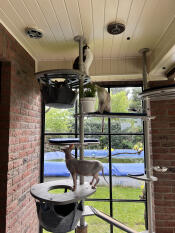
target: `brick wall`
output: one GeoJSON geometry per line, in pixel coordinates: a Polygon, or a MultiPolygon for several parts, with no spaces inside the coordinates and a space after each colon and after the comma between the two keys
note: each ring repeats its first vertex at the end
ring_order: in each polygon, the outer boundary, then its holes
{"type": "Polygon", "coordinates": [[[0,26],[0,61],[2,61],[1,72],[1,91],[0,116],[0,138],[1,146],[0,151],[2,164],[0,161],[0,206],[3,207],[0,211],[0,221],[1,223],[0,232],[15,233],[34,233],[38,232],[38,225],[34,200],[30,194],[30,188],[34,183],[38,183],[39,177],[39,165],[40,143],[40,113],[41,109],[40,98],[40,93],[37,81],[34,76],[35,66],[35,62],[31,57],[7,31],[1,24],[0,26]]]}
{"type": "Polygon", "coordinates": [[[171,100],[167,101],[157,101],[151,103],[151,114],[157,118],[151,121],[152,133],[152,144],[153,162],[154,166],[158,165],[168,167],[170,170],[164,174],[159,173],[154,171],[154,175],[158,177],[158,182],[154,182],[154,193],[155,215],[155,221],[156,233],[175,233],[175,168],[174,170],[175,164],[175,100],[171,100]]]}

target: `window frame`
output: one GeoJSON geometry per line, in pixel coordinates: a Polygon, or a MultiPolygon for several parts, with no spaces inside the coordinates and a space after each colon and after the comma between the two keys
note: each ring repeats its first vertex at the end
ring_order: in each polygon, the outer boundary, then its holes
{"type": "MultiPolygon", "coordinates": [[[[112,190],[112,161],[111,148],[112,150],[111,143],[111,137],[114,135],[124,136],[127,135],[139,135],[143,136],[143,141],[145,141],[144,130],[144,121],[143,124],[143,129],[142,133],[111,133],[111,120],[112,119],[108,118],[108,133],[84,133],[84,136],[94,136],[101,135],[108,136],[108,141],[109,149],[108,147],[109,157],[109,161],[108,159],[109,165],[109,198],[105,199],[95,198],[86,198],[85,201],[105,202],[109,202],[110,208],[110,216],[113,217],[113,203],[120,202],[130,203],[133,202],[140,203],[144,203],[145,205],[145,224],[146,226],[148,221],[147,210],[147,195],[145,199],[138,200],[136,199],[113,199],[112,190]]],[[[41,147],[40,168],[40,183],[44,182],[44,152],[45,136],[52,135],[56,136],[60,136],[64,135],[73,136],[77,138],[79,136],[78,129],[78,121],[76,116],[75,119],[75,126],[74,133],[51,133],[45,132],[45,105],[42,99],[42,107],[41,116],[42,120],[41,129],[41,147]]],[[[107,88],[109,93],[111,88],[118,88],[137,87],[141,87],[141,85],[118,86],[113,85],[103,86],[103,87],[107,88]]],[[[77,114],[78,110],[78,105],[76,100],[75,109],[75,115],[77,114]]],[[[114,226],[110,225],[110,233],[113,233],[113,227],[114,226]]],[[[144,156],[144,166],[145,168],[146,160],[146,156],[144,156]]],[[[40,231],[38,232],[42,233],[42,229],[40,226],[40,231]]],[[[77,153],[75,153],[76,158],[77,157],[77,153]]],[[[146,188],[146,182],[145,184],[145,190],[146,188]]]]}

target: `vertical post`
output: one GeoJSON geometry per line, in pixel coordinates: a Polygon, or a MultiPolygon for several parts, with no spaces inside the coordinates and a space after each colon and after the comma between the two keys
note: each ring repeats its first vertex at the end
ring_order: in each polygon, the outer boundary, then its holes
{"type": "MultiPolygon", "coordinates": [[[[84,119],[82,106],[81,102],[81,98],[83,97],[84,88],[83,87],[84,79],[84,75],[82,75],[81,77],[80,75],[79,88],[79,112],[80,116],[79,121],[80,139],[80,160],[83,160],[84,158],[84,119]]],[[[79,68],[81,72],[84,72],[83,61],[83,39],[84,38],[80,37],[79,42],[79,68]]],[[[84,177],[82,176],[80,176],[80,185],[83,184],[84,184],[84,177]]]]}
{"type": "MultiPolygon", "coordinates": [[[[146,174],[148,178],[151,178],[152,173],[151,168],[150,148],[150,134],[149,136],[150,128],[150,121],[148,120],[147,119],[144,123],[145,147],[146,165],[146,174]]],[[[147,195],[147,201],[148,219],[148,231],[149,233],[153,233],[154,228],[153,223],[153,208],[152,187],[152,182],[148,182],[146,187],[147,195]]],[[[148,85],[147,84],[147,60],[146,53],[150,51],[149,50],[148,48],[144,48],[139,51],[142,55],[143,59],[143,86],[144,90],[147,89],[148,85]]],[[[144,112],[148,114],[146,115],[150,115],[150,102],[148,98],[149,97],[146,97],[143,102],[143,104],[144,112]]]]}
{"type": "MultiPolygon", "coordinates": [[[[42,95],[41,98],[41,141],[40,156],[40,183],[43,183],[44,181],[44,152],[45,136],[45,106],[44,101],[42,95]]],[[[43,233],[43,229],[40,224],[39,227],[39,233],[43,233]]]]}
{"type": "MultiPolygon", "coordinates": [[[[111,146],[111,120],[112,119],[108,118],[108,133],[109,149],[109,184],[110,188],[109,186],[110,192],[110,216],[113,217],[113,205],[112,198],[113,200],[112,187],[112,161],[111,146]]],[[[114,225],[110,224],[110,233],[113,233],[113,226],[114,225]]],[[[108,88],[108,92],[110,93],[110,88],[108,88]]]]}
{"type": "MultiPolygon", "coordinates": [[[[84,75],[82,75],[80,76],[79,85],[79,116],[80,114],[79,120],[80,142],[80,147],[79,152],[80,156],[80,160],[83,160],[84,158],[84,119],[83,110],[81,102],[81,97],[82,99],[84,91],[83,87],[84,79],[84,75]]],[[[83,59],[83,46],[84,40],[82,36],[77,36],[73,39],[79,43],[79,69],[82,73],[84,72],[83,59]]],[[[80,222],[80,228],[84,228],[86,224],[85,225],[85,221],[84,217],[81,217],[80,222]]],[[[84,184],[84,177],[82,176],[80,176],[80,185],[84,184]]],[[[83,204],[84,206],[84,203],[83,204]]]]}

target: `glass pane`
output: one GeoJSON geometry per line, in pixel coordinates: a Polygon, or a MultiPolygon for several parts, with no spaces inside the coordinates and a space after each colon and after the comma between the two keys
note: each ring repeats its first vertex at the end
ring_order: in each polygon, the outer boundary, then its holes
{"type": "Polygon", "coordinates": [[[106,118],[105,117],[103,122],[103,118],[99,117],[85,117],[84,120],[84,132],[87,133],[93,133],[91,134],[98,133],[108,133],[108,119],[106,118]]]}
{"type": "Polygon", "coordinates": [[[133,157],[134,159],[134,155],[137,155],[138,158],[142,158],[140,157],[143,156],[143,142],[144,140],[143,135],[112,135],[111,138],[112,154],[116,154],[114,153],[116,152],[118,156],[122,156],[123,152],[121,150],[117,153],[118,152],[113,150],[120,149],[128,149],[133,150],[135,151],[126,152],[128,158],[129,157],[133,157]],[[119,152],[120,152],[122,153],[120,154],[119,152]]]}
{"type": "Polygon", "coordinates": [[[45,115],[45,132],[49,132],[66,133],[70,132],[68,133],[74,132],[75,120],[74,115],[75,111],[75,107],[73,108],[65,109],[61,109],[51,108],[45,107],[46,114],[45,115]]]}
{"type": "MultiPolygon", "coordinates": [[[[89,216],[85,218],[86,223],[87,221],[88,227],[88,233],[109,233],[110,231],[110,225],[106,222],[99,218],[95,216],[89,216]]],[[[89,202],[85,202],[85,205],[92,206],[97,209],[105,213],[109,214],[110,210],[109,209],[109,203],[101,202],[93,202],[87,201],[89,202]]]]}
{"type": "MultiPolygon", "coordinates": [[[[96,199],[94,198],[101,199],[109,199],[109,189],[108,185],[105,185],[101,186],[103,185],[98,185],[96,189],[96,192],[92,195],[89,197],[88,198],[88,199],[92,198],[96,199]]],[[[104,180],[101,179],[103,179],[101,176],[100,178],[104,184],[104,180]]]]}
{"type": "Polygon", "coordinates": [[[134,187],[134,183],[133,182],[133,187],[131,186],[132,184],[132,180],[136,181],[134,179],[126,178],[128,179],[128,185],[130,181],[130,186],[124,186],[124,184],[127,184],[127,181],[123,180],[125,179],[121,180],[121,186],[117,185],[119,186],[113,186],[113,192],[112,190],[113,199],[126,199],[130,200],[131,199],[138,200],[142,199],[144,187],[144,183],[143,181],[139,181],[140,185],[140,187],[134,187]],[[123,184],[122,182],[123,181],[123,184]]]}
{"type": "MultiPolygon", "coordinates": [[[[66,169],[65,159],[65,155],[63,151],[61,151],[61,147],[58,145],[53,144],[49,143],[49,139],[52,138],[61,138],[64,136],[53,136],[48,135],[50,136],[45,136],[44,159],[44,182],[49,181],[64,179],[66,180],[71,178],[70,174],[67,168],[66,169]]],[[[64,135],[65,138],[67,138],[70,136],[64,135]]]]}
{"type": "Polygon", "coordinates": [[[144,153],[143,148],[144,150],[144,145],[143,141],[144,139],[142,135],[112,135],[111,140],[112,162],[125,162],[138,163],[143,163],[144,161],[144,153]]]}
{"type": "Polygon", "coordinates": [[[131,133],[135,134],[136,133],[143,133],[143,123],[141,119],[136,119],[126,118],[128,119],[120,118],[121,119],[117,118],[112,118],[111,121],[111,133],[122,134],[122,133],[124,134],[131,133]]]}
{"type": "Polygon", "coordinates": [[[111,112],[134,112],[132,111],[142,112],[142,103],[141,98],[139,98],[138,94],[142,92],[141,88],[139,87],[129,87],[125,88],[111,88],[111,93],[110,91],[111,99],[111,112]]]}
{"type": "MultiPolygon", "coordinates": [[[[145,204],[143,203],[113,203],[113,214],[114,218],[121,222],[132,229],[136,230],[136,231],[140,232],[145,230],[145,218],[144,220],[145,204]]],[[[122,232],[123,233],[123,231],[115,227],[114,228],[114,232],[118,233],[122,232]]]]}

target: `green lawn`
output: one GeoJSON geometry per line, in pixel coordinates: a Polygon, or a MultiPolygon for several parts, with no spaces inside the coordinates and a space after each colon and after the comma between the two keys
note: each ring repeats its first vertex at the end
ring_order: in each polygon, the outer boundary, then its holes
{"type": "MultiPolygon", "coordinates": [[[[145,230],[144,221],[144,205],[143,203],[139,203],[133,202],[135,203],[127,202],[114,202],[113,205],[113,217],[120,221],[126,225],[139,232],[139,231],[143,231],[145,230]]],[[[139,195],[142,195],[142,189],[138,188],[116,186],[114,187],[113,188],[113,199],[134,199],[138,200],[139,199],[139,195]]],[[[110,231],[110,225],[96,216],[89,216],[91,217],[86,217],[86,221],[88,224],[88,233],[109,233],[110,231]]],[[[101,202],[87,201],[86,200],[85,205],[90,205],[107,214],[109,214],[109,203],[107,202],[101,202]]],[[[91,196],[90,198],[109,198],[109,191],[108,187],[101,186],[98,186],[96,193],[91,196]]],[[[114,233],[121,233],[124,232],[115,227],[114,228],[114,233]]],[[[59,192],[62,190],[55,191],[55,190],[51,192],[59,192]]],[[[47,233],[47,231],[43,230],[43,233],[47,233]]],[[[74,232],[73,230],[72,233],[74,232]]]]}

